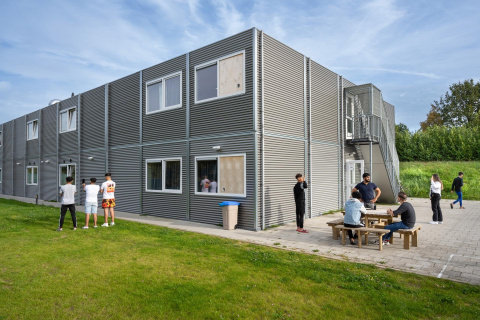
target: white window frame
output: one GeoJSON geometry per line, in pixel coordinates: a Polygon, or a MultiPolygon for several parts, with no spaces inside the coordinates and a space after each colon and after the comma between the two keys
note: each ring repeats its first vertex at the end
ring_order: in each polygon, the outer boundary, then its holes
{"type": "Polygon", "coordinates": [[[27,166],[26,169],[26,185],[38,185],[38,166],[27,166]],[[29,169],[33,169],[31,171],[31,183],[28,183],[28,171],[29,169]],[[36,169],[37,173],[37,182],[34,182],[34,178],[33,180],[34,174],[33,175],[34,169],[36,169]]]}
{"type": "Polygon", "coordinates": [[[345,129],[346,139],[352,139],[354,134],[354,130],[355,122],[354,124],[355,113],[355,109],[354,104],[355,106],[354,97],[350,96],[347,95],[346,104],[346,108],[351,108],[352,115],[350,118],[348,115],[347,109],[345,113],[345,129]],[[351,121],[352,121],[352,133],[349,133],[348,130],[348,122],[351,121]],[[350,97],[352,101],[352,103],[350,106],[348,102],[350,97]]]}
{"type": "Polygon", "coordinates": [[[39,126],[38,119],[33,119],[35,120],[28,121],[26,127],[26,131],[27,141],[38,139],[38,132],[39,126]],[[34,131],[34,136],[33,138],[29,137],[29,130],[28,128],[31,123],[33,125],[34,122],[36,122],[36,131],[34,131]]]}
{"type": "Polygon", "coordinates": [[[145,111],[146,115],[179,108],[183,107],[182,106],[182,82],[183,80],[182,75],[182,71],[180,71],[146,82],[145,89],[145,96],[146,102],[145,107],[145,111]],[[166,91],[165,81],[176,76],[180,76],[180,103],[172,106],[166,107],[166,98],[165,89],[166,91]],[[162,97],[160,103],[160,110],[148,111],[148,86],[153,85],[162,81],[162,97]]]}
{"type": "Polygon", "coordinates": [[[60,110],[59,117],[59,128],[60,132],[58,133],[63,133],[77,130],[77,123],[78,113],[75,106],[61,111],[60,110]],[[69,128],[66,129],[68,130],[62,130],[62,121],[61,123],[62,115],[63,113],[67,113],[67,127],[69,126],[68,115],[71,109],[76,111],[75,114],[76,115],[75,122],[75,129],[69,128]]]}
{"type": "Polygon", "coordinates": [[[183,178],[182,169],[182,158],[180,157],[178,158],[164,158],[146,159],[145,162],[145,192],[160,193],[166,193],[181,194],[183,189],[183,185],[182,182],[183,178]],[[165,189],[166,166],[165,162],[169,162],[167,161],[180,161],[180,188],[179,190],[169,189],[165,189]],[[147,175],[148,171],[148,163],[158,163],[161,162],[162,164],[162,190],[151,190],[147,188],[148,184],[148,179],[147,175]]]}
{"type": "Polygon", "coordinates": [[[195,195],[206,196],[234,197],[240,198],[246,198],[246,189],[247,185],[246,174],[247,174],[246,169],[246,161],[247,163],[246,153],[239,154],[233,154],[202,156],[195,157],[195,177],[194,181],[195,185],[194,189],[195,191],[195,195]],[[221,190],[221,186],[220,181],[221,178],[220,173],[220,164],[219,159],[223,157],[236,157],[239,156],[244,156],[244,190],[243,194],[239,194],[221,193],[219,192],[215,193],[205,192],[201,192],[197,191],[199,182],[198,180],[197,167],[197,161],[208,160],[217,160],[217,190],[221,190]]]}
{"type": "MultiPolygon", "coordinates": [[[[76,173],[76,163],[67,163],[63,164],[59,164],[59,169],[58,167],[59,173],[59,186],[62,186],[66,184],[66,181],[60,181],[61,179],[61,168],[63,167],[74,166],[75,168],[75,175],[76,173]]],[[[75,184],[75,178],[72,182],[72,184],[75,184]]],[[[67,171],[67,176],[69,176],[68,173],[68,168],[67,171]]]]}
{"type": "Polygon", "coordinates": [[[246,68],[245,63],[245,49],[225,56],[223,56],[214,60],[209,61],[205,63],[195,66],[194,71],[194,88],[195,104],[197,104],[220,99],[245,94],[246,87],[245,86],[246,79],[245,68],[246,68]],[[235,56],[243,53],[243,90],[244,91],[222,96],[219,96],[218,90],[219,90],[219,61],[235,56]],[[216,64],[217,66],[217,96],[210,98],[201,100],[197,100],[197,70],[216,64]]]}

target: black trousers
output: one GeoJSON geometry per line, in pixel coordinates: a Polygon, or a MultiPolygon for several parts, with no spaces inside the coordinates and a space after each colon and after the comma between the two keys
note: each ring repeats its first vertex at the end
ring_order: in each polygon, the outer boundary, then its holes
{"type": "Polygon", "coordinates": [[[61,215],[60,219],[59,226],[61,229],[63,226],[65,217],[67,210],[67,208],[70,212],[72,218],[73,224],[76,229],[77,225],[77,221],[76,217],[75,204],[71,204],[69,205],[62,205],[61,208],[61,215]]]}
{"type": "Polygon", "coordinates": [[[296,201],[296,223],[298,228],[303,228],[304,224],[305,206],[305,202],[304,200],[302,201],[296,201]]]}
{"type": "MultiPolygon", "coordinates": [[[[363,225],[357,225],[345,224],[344,222],[344,226],[346,227],[355,228],[361,228],[365,226],[363,225]]],[[[353,233],[353,231],[351,230],[347,230],[348,232],[349,238],[352,239],[354,238],[353,233]]],[[[358,240],[361,241],[361,240],[362,239],[358,240]]]]}
{"type": "Polygon", "coordinates": [[[435,221],[443,221],[443,217],[441,207],[440,209],[440,205],[441,195],[437,193],[432,193],[431,198],[431,205],[433,213],[433,217],[432,220],[435,221]]]}

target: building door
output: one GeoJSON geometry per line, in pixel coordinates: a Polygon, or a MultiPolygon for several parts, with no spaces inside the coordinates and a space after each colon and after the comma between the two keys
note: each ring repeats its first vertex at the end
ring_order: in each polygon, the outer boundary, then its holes
{"type": "Polygon", "coordinates": [[[362,176],[364,172],[364,160],[347,160],[346,163],[346,172],[347,184],[346,182],[347,189],[345,195],[346,193],[346,198],[349,198],[351,194],[351,190],[355,187],[355,185],[361,182],[362,180],[362,176]]]}

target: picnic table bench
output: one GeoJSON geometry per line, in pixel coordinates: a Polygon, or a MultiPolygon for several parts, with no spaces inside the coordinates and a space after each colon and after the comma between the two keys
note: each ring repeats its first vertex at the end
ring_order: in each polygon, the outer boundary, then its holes
{"type": "Polygon", "coordinates": [[[418,245],[418,232],[421,228],[421,225],[417,225],[412,228],[408,229],[400,229],[395,232],[397,232],[404,235],[404,249],[409,250],[410,248],[410,237],[412,238],[411,243],[412,247],[417,247],[418,245]]]}
{"type": "Polygon", "coordinates": [[[339,218],[328,222],[327,223],[328,226],[332,227],[332,236],[334,240],[338,240],[339,235],[341,230],[334,228],[339,225],[343,225],[344,221],[344,219],[343,218],[339,218]]]}
{"type": "Polygon", "coordinates": [[[382,251],[383,247],[383,243],[381,240],[383,235],[390,232],[389,230],[385,229],[372,228],[364,227],[358,228],[346,227],[343,225],[337,225],[335,228],[342,231],[342,244],[345,245],[346,233],[347,230],[353,230],[358,232],[359,234],[358,241],[358,245],[360,249],[362,246],[362,236],[365,236],[365,245],[369,244],[368,243],[368,233],[372,233],[376,234],[379,238],[379,250],[382,251]]]}

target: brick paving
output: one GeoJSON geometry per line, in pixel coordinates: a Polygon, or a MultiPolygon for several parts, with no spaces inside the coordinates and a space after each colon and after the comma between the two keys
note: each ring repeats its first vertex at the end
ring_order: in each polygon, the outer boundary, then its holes
{"type": "MultiPolygon", "coordinates": [[[[220,227],[212,225],[133,214],[116,211],[116,218],[217,236],[283,249],[307,253],[334,259],[374,264],[383,268],[390,268],[435,277],[450,279],[456,281],[480,285],[480,249],[478,245],[480,241],[480,201],[464,201],[464,206],[468,209],[450,209],[450,200],[440,200],[444,218],[444,224],[438,225],[432,225],[428,224],[432,217],[429,199],[413,198],[409,200],[415,208],[417,219],[416,223],[422,226],[418,238],[418,247],[412,247],[408,250],[403,249],[403,241],[396,233],[394,244],[384,247],[383,251],[378,251],[378,246],[370,244],[361,248],[348,244],[342,245],[340,240],[333,240],[331,229],[325,222],[342,217],[340,212],[305,220],[305,227],[309,230],[308,234],[296,232],[294,222],[270,229],[256,232],[244,230],[224,230],[220,227]]],[[[4,197],[32,203],[34,199],[5,196],[4,197]]],[[[389,206],[378,205],[376,211],[386,211],[389,206]]],[[[59,205],[47,202],[46,205],[59,205]]],[[[398,206],[391,206],[394,210],[398,206]]],[[[83,225],[80,218],[79,225],[83,225]]]]}

